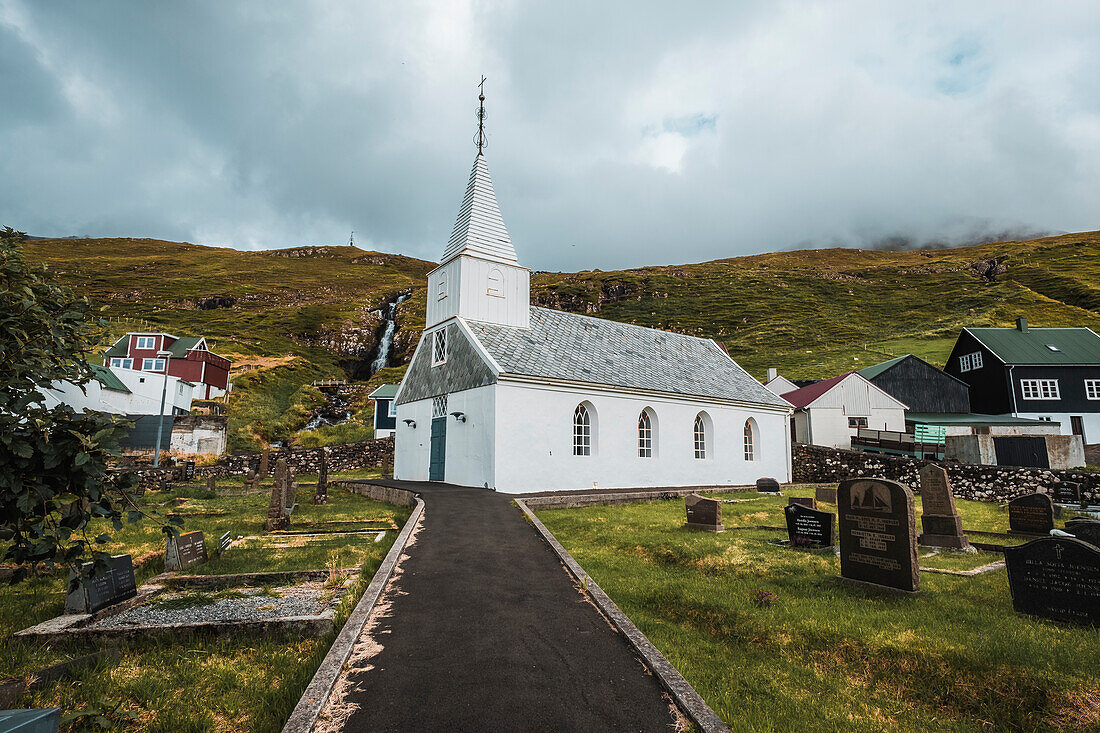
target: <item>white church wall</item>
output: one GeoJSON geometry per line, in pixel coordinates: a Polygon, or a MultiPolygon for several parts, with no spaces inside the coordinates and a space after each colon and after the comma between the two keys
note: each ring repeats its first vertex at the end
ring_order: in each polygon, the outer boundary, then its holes
{"type": "Polygon", "coordinates": [[[459,307],[460,277],[459,260],[452,260],[430,272],[428,276],[428,290],[426,308],[426,328],[429,328],[451,317],[457,315],[459,307]]]}
{"type": "MultiPolygon", "coordinates": [[[[494,434],[495,428],[494,385],[448,394],[444,481],[466,486],[494,486],[494,434]],[[453,412],[461,412],[466,419],[464,423],[452,416],[453,412]]],[[[433,399],[429,398],[397,406],[397,415],[394,475],[399,480],[428,481],[432,411],[433,399]],[[414,420],[415,428],[406,424],[404,420],[414,420]]]]}
{"type": "Polygon", "coordinates": [[[505,383],[497,384],[496,489],[507,492],[592,488],[619,488],[653,486],[735,485],[753,484],[759,477],[772,476],[783,482],[790,481],[789,418],[787,412],[735,407],[686,399],[629,395],[545,385],[505,383]],[[584,400],[595,406],[594,455],[573,456],[573,417],[576,406],[584,400]],[[638,456],[638,416],[646,406],[655,412],[655,453],[650,459],[638,456]],[[694,458],[694,419],[701,410],[707,412],[713,425],[712,452],[706,459],[694,458]],[[754,461],[744,460],[744,424],[751,416],[757,423],[754,461]]]}
{"type": "Polygon", "coordinates": [[[462,255],[457,261],[461,272],[460,278],[465,285],[460,292],[459,312],[464,317],[474,320],[524,328],[528,327],[530,315],[529,281],[530,273],[526,268],[462,255]]]}

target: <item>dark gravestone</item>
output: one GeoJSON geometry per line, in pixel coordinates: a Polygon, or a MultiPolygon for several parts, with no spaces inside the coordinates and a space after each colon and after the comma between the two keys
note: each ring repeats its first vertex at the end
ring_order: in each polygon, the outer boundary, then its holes
{"type": "Polygon", "coordinates": [[[222,555],[232,542],[231,538],[230,533],[231,532],[227,531],[219,538],[217,551],[219,556],[222,555]]]}
{"type": "MultiPolygon", "coordinates": [[[[131,555],[117,555],[111,557],[108,569],[103,573],[98,572],[85,582],[79,583],[75,590],[70,591],[66,596],[65,613],[91,613],[121,601],[134,597],[136,593],[136,584],[131,555]]],[[[85,571],[91,570],[93,563],[87,563],[83,566],[85,571]]],[[[71,584],[75,574],[71,570],[69,578],[71,584]]]]}
{"type": "Polygon", "coordinates": [[[813,509],[817,509],[816,499],[813,497],[788,497],[788,506],[793,505],[799,505],[813,509]]]}
{"type": "Polygon", "coordinates": [[[275,478],[265,526],[266,531],[284,530],[289,527],[289,514],[286,509],[286,503],[290,495],[290,478],[285,458],[281,458],[276,462],[275,471],[275,478]]]}
{"type": "Polygon", "coordinates": [[[185,481],[189,481],[193,479],[195,475],[195,463],[193,460],[189,460],[184,463],[183,472],[183,476],[185,481]]]}
{"type": "Polygon", "coordinates": [[[965,549],[969,547],[968,537],[962,532],[962,524],[956,508],[947,471],[939,466],[930,463],[920,470],[919,474],[923,513],[921,518],[923,532],[918,540],[921,545],[959,549],[965,549]]]}
{"type": "Polygon", "coordinates": [[[1075,521],[1067,522],[1065,530],[1066,532],[1075,536],[1076,538],[1100,548],[1100,521],[1093,520],[1091,521],[1075,521]]]}
{"type": "Polygon", "coordinates": [[[206,487],[207,492],[212,493],[216,493],[216,479],[213,475],[207,478],[206,487]]]}
{"type": "Polygon", "coordinates": [[[815,489],[815,498],[817,502],[836,503],[837,501],[837,489],[834,487],[820,487],[820,486],[815,489]]]}
{"type": "Polygon", "coordinates": [[[1059,482],[1051,486],[1051,494],[1055,503],[1069,505],[1080,505],[1081,499],[1080,484],[1072,482],[1059,482]]]}
{"type": "Polygon", "coordinates": [[[919,579],[917,559],[914,496],[908,488],[894,481],[876,478],[872,479],[849,479],[841,482],[838,492],[838,502],[841,566],[841,575],[849,579],[888,587],[907,592],[919,591],[919,579]]]}
{"type": "Polygon", "coordinates": [[[269,472],[269,463],[270,455],[269,451],[265,449],[261,455],[258,474],[262,478],[266,478],[269,472]]]}
{"type": "Polygon", "coordinates": [[[1013,607],[1018,612],[1082,624],[1100,625],[1100,549],[1078,539],[1061,537],[1043,537],[1019,546],[1005,546],[1004,553],[1013,607]]]}
{"type": "Polygon", "coordinates": [[[724,527],[721,522],[721,511],[722,505],[720,501],[703,497],[697,494],[689,494],[685,499],[685,504],[687,520],[685,526],[709,531],[720,532],[724,531],[724,527]]]}
{"type": "Polygon", "coordinates": [[[1053,505],[1049,496],[1042,494],[1035,493],[1019,497],[1010,501],[1008,505],[1010,533],[1043,535],[1048,534],[1053,527],[1053,505]]]}
{"type": "Polygon", "coordinates": [[[319,448],[319,471],[317,487],[313,498],[312,503],[316,505],[323,505],[328,503],[328,495],[327,491],[328,477],[328,473],[326,455],[327,451],[323,448],[319,448]]]}
{"type": "Polygon", "coordinates": [[[780,493],[780,485],[776,479],[768,477],[760,478],[756,481],[756,487],[758,492],[767,493],[780,493]]]}
{"type": "Polygon", "coordinates": [[[178,537],[169,536],[166,542],[165,565],[165,570],[182,570],[206,562],[207,556],[203,531],[195,531],[182,534],[178,537]]]}
{"type": "Polygon", "coordinates": [[[786,521],[790,544],[794,546],[804,546],[811,545],[830,546],[834,544],[834,525],[835,515],[829,512],[820,511],[798,504],[789,504],[785,509],[786,521]]]}

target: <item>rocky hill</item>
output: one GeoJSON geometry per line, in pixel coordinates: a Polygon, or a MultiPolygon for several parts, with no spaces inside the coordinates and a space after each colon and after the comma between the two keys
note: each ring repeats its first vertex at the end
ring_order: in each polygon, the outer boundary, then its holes
{"type": "MultiPolygon", "coordinates": [[[[793,378],[820,378],[910,352],[942,365],[961,326],[1009,325],[1020,314],[1037,326],[1100,326],[1100,232],[1089,232],[1022,242],[1004,242],[954,249],[889,252],[843,249],[793,251],[691,264],[607,272],[537,273],[532,277],[532,302],[550,307],[714,338],[758,378],[771,365],[793,378]]],[[[232,409],[234,446],[291,437],[300,426],[286,414],[302,411],[300,386],[320,377],[370,378],[384,324],[380,310],[406,292],[411,296],[396,307],[397,328],[388,368],[369,381],[398,380],[423,327],[426,275],[434,263],[343,246],[321,246],[252,252],[142,239],[65,239],[26,241],[27,256],[46,263],[62,280],[109,309],[114,335],[139,328],[207,336],[216,351],[232,357],[240,371],[233,377],[242,394],[232,409]]]]}

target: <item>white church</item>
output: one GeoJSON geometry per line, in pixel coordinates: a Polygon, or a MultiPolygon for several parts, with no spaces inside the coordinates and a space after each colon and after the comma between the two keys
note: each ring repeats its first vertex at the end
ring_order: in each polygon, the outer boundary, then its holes
{"type": "Polygon", "coordinates": [[[768,476],[787,483],[791,478],[790,404],[764,387],[743,370],[714,341],[530,305],[530,270],[520,265],[499,210],[484,156],[479,150],[455,227],[439,266],[429,273],[426,327],[396,397],[397,429],[394,478],[490,488],[509,493],[567,489],[744,485],[768,476]]]}

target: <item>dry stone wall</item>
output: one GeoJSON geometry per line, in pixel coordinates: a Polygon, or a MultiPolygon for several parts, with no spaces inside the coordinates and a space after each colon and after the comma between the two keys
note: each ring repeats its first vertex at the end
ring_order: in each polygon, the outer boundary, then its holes
{"type": "Polygon", "coordinates": [[[1100,504],[1100,474],[1093,472],[1004,466],[989,466],[930,461],[901,456],[893,456],[797,444],[793,448],[793,480],[797,483],[835,483],[847,478],[868,477],[882,477],[900,482],[919,494],[920,484],[918,473],[926,464],[939,465],[947,471],[955,497],[980,501],[1003,502],[1019,496],[1036,492],[1049,494],[1054,484],[1065,481],[1081,484],[1082,497],[1090,504],[1100,504]]]}

